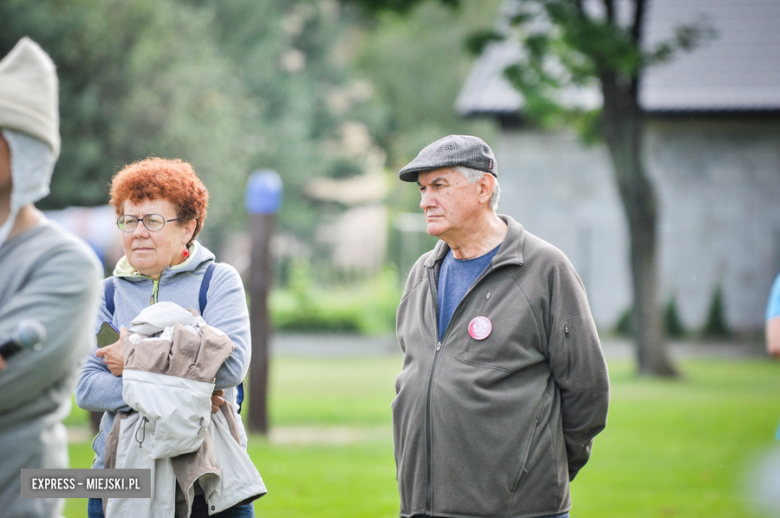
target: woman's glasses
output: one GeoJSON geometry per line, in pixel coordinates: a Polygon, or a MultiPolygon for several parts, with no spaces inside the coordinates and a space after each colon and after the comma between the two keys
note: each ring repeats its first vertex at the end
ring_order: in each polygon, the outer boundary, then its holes
{"type": "MultiPolygon", "coordinates": [[[[167,221],[163,216],[155,214],[147,214],[140,220],[148,231],[158,231],[162,229],[167,222],[176,221],[180,218],[169,219],[167,221]]],[[[117,225],[120,230],[124,232],[133,232],[137,227],[140,219],[131,215],[122,215],[117,220],[117,225]]]]}

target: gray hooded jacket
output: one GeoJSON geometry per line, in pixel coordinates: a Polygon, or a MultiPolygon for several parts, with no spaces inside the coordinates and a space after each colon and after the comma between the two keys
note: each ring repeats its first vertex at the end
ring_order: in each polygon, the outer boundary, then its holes
{"type": "MultiPolygon", "coordinates": [[[[103,321],[109,321],[117,329],[121,326],[130,328],[130,322],[146,307],[155,302],[170,301],[184,308],[198,308],[200,287],[206,267],[216,259],[211,252],[196,241],[190,248],[190,258],[182,264],[166,268],[157,281],[135,272],[124,257],[114,271],[114,315],[109,314],[103,299],[94,323],[93,333],[97,332],[103,321]]],[[[248,309],[242,280],[236,270],[228,264],[217,263],[207,293],[208,301],[203,317],[207,324],[227,334],[235,346],[235,350],[219,369],[216,376],[216,389],[225,389],[225,400],[231,402],[236,409],[236,386],[242,382],[247,373],[250,357],[250,339],[248,309]]],[[[104,412],[99,433],[92,444],[95,452],[94,468],[104,468],[106,434],[112,429],[116,412],[132,410],[122,398],[122,377],[115,377],[99,357],[92,355],[87,358],[76,389],[76,401],[78,406],[87,410],[104,412]]],[[[246,436],[240,417],[236,414],[243,446],[246,446],[246,436]]]]}

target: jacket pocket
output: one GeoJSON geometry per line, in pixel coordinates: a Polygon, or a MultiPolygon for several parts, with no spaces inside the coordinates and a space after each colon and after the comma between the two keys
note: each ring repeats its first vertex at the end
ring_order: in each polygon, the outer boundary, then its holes
{"type": "Polygon", "coordinates": [[[538,432],[539,418],[535,419],[531,437],[527,444],[520,463],[520,468],[516,476],[513,484],[511,488],[511,492],[515,493],[517,490],[524,474],[528,472],[527,467],[528,461],[538,438],[538,432]]]}
{"type": "MultiPolygon", "coordinates": [[[[451,325],[457,326],[456,333],[449,333],[457,337],[462,346],[456,347],[454,353],[457,358],[465,363],[511,372],[544,360],[540,350],[541,341],[532,309],[523,295],[512,284],[504,283],[487,285],[474,295],[483,299],[480,303],[476,301],[466,308],[451,325]],[[470,335],[469,326],[473,319],[480,316],[488,319],[491,324],[490,332],[479,339],[470,335]]],[[[448,348],[453,345],[448,338],[448,348]]]]}

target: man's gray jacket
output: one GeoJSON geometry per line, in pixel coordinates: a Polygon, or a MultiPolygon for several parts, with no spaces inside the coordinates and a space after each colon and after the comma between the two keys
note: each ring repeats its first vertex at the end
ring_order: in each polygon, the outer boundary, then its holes
{"type": "Polygon", "coordinates": [[[440,344],[437,338],[437,273],[449,249],[443,241],[417,261],[410,273],[397,315],[397,335],[404,354],[403,370],[396,379],[396,396],[392,404],[397,475],[403,518],[417,514],[453,517],[529,517],[555,515],[571,509],[569,483],[588,460],[593,439],[606,425],[609,396],[608,372],[583,285],[564,253],[528,232],[508,216],[500,216],[509,225],[505,239],[486,271],[475,281],[455,311],[440,344]],[[469,337],[469,323],[477,316],[489,317],[493,330],[483,341],[469,337]]]}

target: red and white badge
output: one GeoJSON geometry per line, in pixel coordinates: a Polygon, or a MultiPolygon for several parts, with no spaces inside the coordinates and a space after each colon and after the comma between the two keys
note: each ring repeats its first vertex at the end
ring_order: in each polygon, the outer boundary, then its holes
{"type": "Polygon", "coordinates": [[[483,340],[491,334],[492,330],[492,323],[488,317],[482,316],[476,316],[469,324],[468,329],[471,337],[476,340],[483,340]]]}

